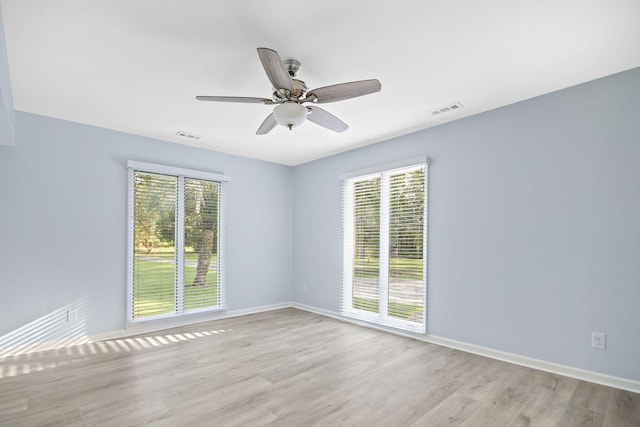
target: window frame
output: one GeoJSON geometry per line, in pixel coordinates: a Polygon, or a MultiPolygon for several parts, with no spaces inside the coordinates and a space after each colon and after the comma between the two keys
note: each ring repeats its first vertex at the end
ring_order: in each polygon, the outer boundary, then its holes
{"type": "MultiPolygon", "coordinates": [[[[126,306],[126,323],[128,327],[143,323],[171,319],[178,319],[199,314],[226,310],[226,286],[224,262],[225,258],[225,200],[224,193],[225,184],[230,182],[230,177],[223,174],[130,160],[127,163],[127,283],[126,306]],[[136,172],[165,175],[176,177],[180,186],[184,186],[185,179],[193,179],[211,181],[219,183],[218,208],[218,248],[217,258],[218,268],[217,272],[218,288],[218,306],[180,312],[150,316],[136,319],[133,312],[134,296],[134,272],[135,240],[134,231],[135,224],[134,199],[135,192],[134,179],[136,172]]],[[[184,192],[178,192],[176,203],[177,208],[176,215],[176,255],[175,262],[176,274],[182,277],[184,265],[184,192]]],[[[183,305],[184,287],[177,285],[176,296],[178,303],[183,305]]]]}
{"type": "Polygon", "coordinates": [[[429,159],[425,157],[419,157],[364,170],[353,172],[340,176],[342,183],[343,277],[341,307],[341,315],[350,318],[417,333],[426,333],[427,321],[427,274],[428,248],[427,244],[428,216],[428,173],[429,159]],[[409,169],[423,169],[424,173],[423,253],[422,302],[422,322],[418,323],[392,317],[388,315],[388,298],[390,286],[389,273],[389,212],[390,208],[389,197],[389,176],[409,169]],[[353,278],[355,242],[354,236],[347,236],[349,232],[355,232],[353,225],[348,223],[353,221],[354,199],[354,183],[374,178],[380,178],[380,217],[379,234],[380,248],[379,252],[378,293],[378,313],[353,307],[353,278]]]}

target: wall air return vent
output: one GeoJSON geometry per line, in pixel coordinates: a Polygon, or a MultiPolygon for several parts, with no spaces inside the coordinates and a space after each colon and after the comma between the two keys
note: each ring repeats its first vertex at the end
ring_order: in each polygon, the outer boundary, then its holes
{"type": "Polygon", "coordinates": [[[439,108],[432,111],[432,115],[435,116],[455,111],[460,109],[464,107],[463,106],[460,102],[456,102],[439,108]]]}

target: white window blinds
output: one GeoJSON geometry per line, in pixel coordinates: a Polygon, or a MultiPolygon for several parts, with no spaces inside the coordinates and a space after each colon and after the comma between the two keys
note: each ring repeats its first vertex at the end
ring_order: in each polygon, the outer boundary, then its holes
{"type": "Polygon", "coordinates": [[[194,173],[211,179],[193,178],[186,175],[190,172],[166,167],[131,162],[129,172],[129,274],[128,311],[129,321],[150,320],[225,308],[224,294],[222,202],[224,176],[199,172],[194,173]]]}
{"type": "Polygon", "coordinates": [[[132,310],[134,319],[176,313],[176,293],[175,276],[176,254],[176,231],[175,222],[178,181],[175,177],[139,172],[135,172],[134,185],[134,226],[133,289],[132,310]]]}
{"type": "Polygon", "coordinates": [[[343,183],[343,228],[344,260],[342,313],[346,316],[412,331],[424,332],[426,324],[425,308],[426,296],[426,162],[416,165],[345,179],[343,183]]]}

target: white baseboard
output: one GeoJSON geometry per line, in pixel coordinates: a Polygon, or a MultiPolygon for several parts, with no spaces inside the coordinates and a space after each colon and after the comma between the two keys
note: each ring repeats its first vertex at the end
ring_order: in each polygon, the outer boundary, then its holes
{"type": "Polygon", "coordinates": [[[510,363],[564,376],[633,392],[640,393],[640,381],[633,380],[596,372],[559,364],[516,354],[493,349],[433,335],[421,335],[396,330],[348,318],[339,313],[299,303],[293,302],[292,307],[322,315],[358,325],[380,330],[450,348],[510,363]]]}
{"type": "Polygon", "coordinates": [[[285,308],[291,308],[291,303],[287,302],[235,310],[220,311],[192,317],[188,316],[180,318],[135,324],[130,325],[127,329],[113,331],[89,336],[89,341],[101,341],[117,339],[129,337],[135,335],[150,333],[185,326],[211,321],[253,314],[285,308]]]}

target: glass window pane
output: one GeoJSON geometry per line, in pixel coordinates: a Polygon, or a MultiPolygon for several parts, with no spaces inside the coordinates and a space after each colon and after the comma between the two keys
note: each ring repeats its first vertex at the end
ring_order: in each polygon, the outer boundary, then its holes
{"type": "Polygon", "coordinates": [[[133,315],[134,319],[165,314],[176,313],[175,296],[175,204],[177,189],[177,177],[137,172],[134,176],[134,242],[133,315]]]}
{"type": "Polygon", "coordinates": [[[218,290],[218,218],[219,184],[215,182],[192,179],[185,179],[185,220],[184,277],[184,311],[215,307],[219,305],[218,290]]]}
{"type": "Polygon", "coordinates": [[[379,234],[380,220],[380,178],[366,180],[354,182],[354,247],[352,300],[353,308],[375,312],[379,312],[379,256],[380,238],[379,234]]]}
{"type": "Polygon", "coordinates": [[[389,203],[389,283],[388,316],[398,318],[422,324],[424,312],[424,259],[423,255],[424,229],[424,172],[420,170],[391,175],[389,181],[390,198],[389,203]]]}

